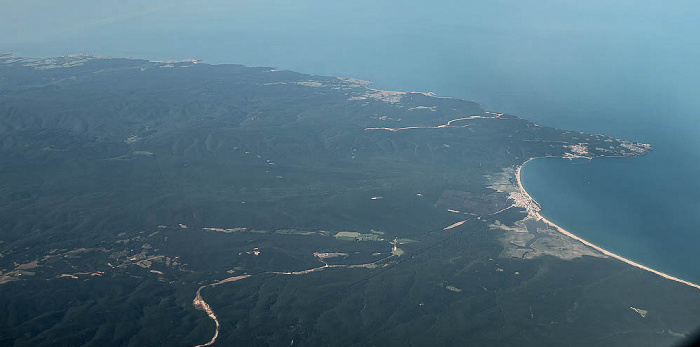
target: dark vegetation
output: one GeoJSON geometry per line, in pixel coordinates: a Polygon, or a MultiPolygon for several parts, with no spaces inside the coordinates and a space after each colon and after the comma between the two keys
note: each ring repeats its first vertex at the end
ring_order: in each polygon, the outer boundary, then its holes
{"type": "MultiPolygon", "coordinates": [[[[197,287],[235,275],[252,274],[252,278],[205,289],[202,293],[221,321],[220,345],[335,345],[622,345],[667,345],[679,338],[674,333],[689,333],[700,320],[700,292],[612,260],[586,257],[568,261],[550,257],[527,260],[498,258],[502,248],[499,231],[490,230],[486,223],[496,218],[509,226],[524,216],[518,208],[487,216],[507,206],[506,197],[488,188],[484,176],[518,165],[531,156],[563,156],[570,144],[587,143],[595,155],[632,155],[615,139],[542,127],[509,115],[456,122],[459,127],[394,131],[364,129],[370,127],[438,126],[459,117],[490,116],[472,102],[409,93],[393,104],[368,96],[375,92],[355,83],[332,78],[234,65],[170,64],[124,59],[90,59],[78,66],[43,70],[0,56],[0,277],[0,345],[189,345],[207,342],[213,334],[214,322],[191,305],[197,287]],[[389,254],[394,237],[414,240],[400,246],[406,253],[374,268],[337,268],[301,275],[274,275],[270,271],[297,271],[322,266],[313,252],[342,252],[350,255],[328,261],[335,264],[360,264],[389,254]],[[366,234],[376,230],[384,241],[350,241],[334,239],[332,234],[343,230],[366,234]],[[445,232],[443,228],[467,217],[444,210],[455,203],[470,213],[467,223],[445,232]],[[248,228],[232,233],[205,231],[201,227],[248,228]],[[630,309],[631,305],[650,311],[645,318],[630,309]]],[[[60,58],[53,62],[66,63],[75,58],[60,58]]]]}

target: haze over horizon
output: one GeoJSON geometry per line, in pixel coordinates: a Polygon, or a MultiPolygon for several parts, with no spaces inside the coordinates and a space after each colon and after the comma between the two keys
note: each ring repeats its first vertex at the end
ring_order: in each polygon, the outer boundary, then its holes
{"type": "MultiPolygon", "coordinates": [[[[403,329],[435,312],[435,332],[452,331],[451,314],[478,317],[486,312],[510,312],[511,330],[548,329],[546,321],[585,327],[554,331],[570,339],[596,341],[598,319],[605,319],[610,341],[656,341],[643,334],[616,335],[615,331],[648,332],[661,342],[687,335],[700,311],[675,299],[700,300],[693,290],[700,282],[696,245],[700,243],[700,64],[700,4],[689,1],[666,3],[648,0],[592,1],[555,0],[466,2],[457,0],[417,1],[360,0],[352,2],[261,0],[167,0],[110,2],[81,0],[0,2],[0,52],[22,57],[54,57],[77,54],[167,61],[195,58],[206,64],[166,64],[133,60],[87,59],[72,67],[71,58],[51,60],[66,68],[32,73],[30,60],[0,58],[0,155],[6,161],[0,198],[3,202],[0,277],[0,292],[40,279],[44,270],[54,279],[96,273],[122,289],[147,284],[168,293],[153,319],[169,312],[182,319],[189,341],[203,341],[205,324],[192,317],[191,296],[196,293],[194,308],[215,307],[203,315],[220,326],[213,312],[222,312],[223,342],[258,339],[258,328],[277,337],[342,338],[322,316],[296,309],[297,294],[315,299],[330,287],[367,282],[367,292],[337,295],[341,302],[319,310],[331,316],[350,298],[373,310],[371,319],[347,319],[370,327],[386,307],[370,303],[409,287],[396,309],[404,314],[392,328],[403,329]],[[256,328],[231,330],[232,322],[249,322],[246,309],[222,305],[222,298],[236,293],[225,277],[234,274],[244,302],[266,291],[279,305],[250,306],[275,318],[279,313],[291,322],[308,313],[331,326],[320,336],[275,328],[272,317],[256,328]],[[73,275],[44,265],[70,248],[99,242],[110,250],[68,265],[90,269],[73,275]],[[315,274],[329,278],[329,287],[306,289],[307,282],[276,282],[279,276],[315,274]],[[328,76],[350,77],[370,81],[380,90],[430,92],[462,101],[409,93],[399,96],[328,76]],[[150,270],[132,250],[168,261],[150,270]],[[383,262],[393,279],[359,273],[383,262]],[[645,266],[688,284],[684,289],[642,270],[645,266]],[[22,246],[48,241],[62,243],[60,252],[22,246]],[[625,264],[602,256],[597,246],[624,258],[625,264]],[[415,257],[422,262],[413,271],[404,262],[415,257]],[[78,231],[95,229],[88,242],[78,231]],[[571,240],[566,231],[592,244],[571,240]],[[215,251],[202,252],[200,242],[215,251]]],[[[16,336],[26,335],[11,315],[0,315],[0,328],[11,326],[16,336]]],[[[30,288],[30,296],[64,284],[54,280],[45,288],[30,288]]],[[[151,341],[148,332],[133,341],[151,341]]],[[[64,330],[65,319],[51,327],[64,330]]],[[[351,308],[338,315],[353,318],[351,308]]]]}
{"type": "Polygon", "coordinates": [[[0,48],[11,53],[28,56],[52,56],[81,53],[155,59],[200,58],[209,63],[238,63],[254,66],[270,66],[313,74],[354,77],[371,80],[384,89],[433,91],[438,94],[477,101],[488,107],[565,129],[598,132],[647,141],[660,134],[670,142],[674,137],[663,132],[692,134],[700,129],[689,112],[700,110],[695,97],[700,70],[693,60],[700,46],[692,31],[698,21],[697,5],[689,2],[662,5],[652,1],[594,2],[559,1],[466,3],[455,1],[408,1],[399,6],[387,1],[363,1],[339,4],[307,0],[303,1],[245,1],[234,4],[223,1],[172,2],[166,1],[113,3],[82,1],[56,3],[43,1],[11,2],[0,16],[0,48]]]}

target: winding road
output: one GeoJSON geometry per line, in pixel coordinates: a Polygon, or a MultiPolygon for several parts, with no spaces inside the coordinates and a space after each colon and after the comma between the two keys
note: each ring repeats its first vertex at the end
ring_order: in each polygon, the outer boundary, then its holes
{"type": "Polygon", "coordinates": [[[365,128],[365,130],[378,130],[397,131],[415,129],[429,129],[452,128],[464,128],[469,126],[469,124],[465,125],[452,125],[453,122],[476,119],[499,119],[504,114],[495,114],[495,116],[472,116],[459,118],[451,120],[444,124],[436,126],[414,126],[394,128],[384,127],[373,127],[365,128]]]}
{"type": "MultiPolygon", "coordinates": [[[[207,343],[196,345],[193,347],[204,347],[213,345],[216,341],[219,335],[220,327],[220,323],[216,315],[209,304],[204,301],[201,293],[203,289],[216,286],[227,283],[234,282],[252,277],[252,275],[241,275],[224,279],[207,285],[203,285],[199,287],[193,300],[193,306],[197,309],[202,310],[215,322],[215,332],[213,337],[207,343]]],[[[374,268],[379,263],[387,260],[393,257],[399,256],[396,250],[396,245],[394,245],[392,253],[385,257],[370,263],[346,265],[344,264],[329,264],[322,258],[315,255],[316,259],[323,263],[323,266],[313,268],[305,270],[284,272],[278,271],[268,271],[260,273],[261,274],[294,275],[302,275],[320,271],[331,268],[374,268]]]]}

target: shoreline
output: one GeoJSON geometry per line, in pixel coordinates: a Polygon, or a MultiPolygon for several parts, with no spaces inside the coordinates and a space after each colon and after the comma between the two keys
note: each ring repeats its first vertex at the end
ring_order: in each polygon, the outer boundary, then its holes
{"type": "MultiPolygon", "coordinates": [[[[544,222],[561,233],[607,256],[611,257],[638,268],[655,274],[667,279],[675,281],[695,288],[700,289],[700,285],[678,278],[648,267],[616,254],[581,238],[566,230],[545,218],[537,211],[529,211],[529,217],[533,217],[544,222]]],[[[477,118],[488,118],[497,119],[504,114],[487,111],[480,103],[473,101],[460,98],[448,97],[440,97],[431,92],[405,91],[401,92],[370,88],[368,86],[375,83],[371,81],[367,81],[349,77],[343,77],[335,76],[335,78],[346,81],[357,81],[359,85],[370,91],[393,93],[402,95],[414,93],[423,95],[434,98],[451,99],[474,103],[480,107],[485,114],[495,115],[495,117],[472,116],[451,120],[446,124],[435,126],[417,126],[398,128],[365,128],[365,130],[383,130],[394,131],[423,128],[439,128],[450,127],[453,121],[477,118]]],[[[201,59],[187,59],[158,61],[145,58],[123,58],[108,56],[103,56],[88,54],[74,54],[64,55],[57,57],[46,56],[39,58],[33,58],[16,56],[12,53],[6,53],[0,52],[0,60],[5,59],[46,59],[71,58],[104,59],[121,59],[140,60],[147,61],[151,63],[162,63],[189,62],[195,64],[201,62],[201,59]]],[[[518,190],[530,201],[539,206],[536,200],[529,195],[522,185],[520,172],[523,166],[531,160],[545,157],[533,157],[528,159],[516,168],[516,175],[518,190]]],[[[597,158],[630,157],[625,155],[589,157],[582,156],[556,157],[566,159],[583,158],[591,160],[597,158]]],[[[202,63],[210,66],[224,65],[231,65],[227,63],[202,63]]],[[[311,78],[318,76],[310,73],[297,72],[311,78]]],[[[255,67],[242,64],[235,64],[253,68],[255,67]]],[[[275,67],[270,71],[279,71],[275,67]]],[[[516,118],[525,119],[520,117],[516,118]]]]}
{"type": "MultiPolygon", "coordinates": [[[[580,242],[589,247],[607,256],[618,260],[630,265],[657,275],[663,278],[675,281],[700,290],[700,285],[681,279],[651,268],[621,256],[583,239],[557,225],[541,215],[538,211],[533,211],[534,216],[537,220],[541,220],[561,233],[576,241],[580,242]]],[[[517,185],[520,192],[537,205],[540,206],[536,201],[524,188],[521,181],[521,168],[530,161],[538,158],[534,157],[529,159],[517,167],[516,174],[517,185]]]]}

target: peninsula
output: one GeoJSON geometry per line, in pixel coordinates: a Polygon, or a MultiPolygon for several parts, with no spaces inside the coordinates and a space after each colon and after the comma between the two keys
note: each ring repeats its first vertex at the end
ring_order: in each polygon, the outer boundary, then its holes
{"type": "Polygon", "coordinates": [[[306,75],[272,68],[206,64],[197,60],[161,61],[83,56],[28,58],[0,54],[0,305],[14,309],[0,311],[0,344],[41,346],[93,344],[170,345],[421,345],[437,342],[456,345],[669,345],[692,333],[700,319],[700,293],[698,286],[625,259],[559,228],[540,215],[538,205],[521,186],[520,167],[532,157],[582,158],[638,156],[652,150],[651,145],[538,125],[516,116],[485,110],[476,102],[438,97],[431,93],[382,91],[359,79],[306,75]]]}

